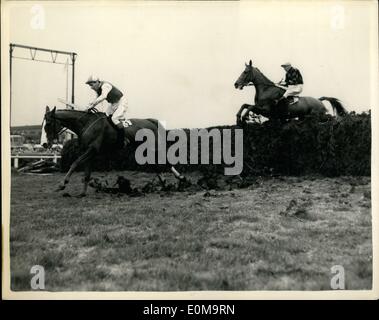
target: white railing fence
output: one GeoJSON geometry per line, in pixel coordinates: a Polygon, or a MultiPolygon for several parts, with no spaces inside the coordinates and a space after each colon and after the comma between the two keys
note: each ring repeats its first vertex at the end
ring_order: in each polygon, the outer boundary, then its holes
{"type": "Polygon", "coordinates": [[[19,159],[41,159],[39,160],[48,159],[53,159],[53,163],[57,163],[61,156],[60,154],[35,154],[31,155],[19,154],[14,154],[10,156],[13,161],[13,167],[17,169],[19,166],[19,159]]]}

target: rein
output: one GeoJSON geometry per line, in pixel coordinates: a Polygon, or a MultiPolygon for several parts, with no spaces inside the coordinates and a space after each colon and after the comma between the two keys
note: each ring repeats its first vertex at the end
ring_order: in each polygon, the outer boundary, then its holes
{"type": "Polygon", "coordinates": [[[102,119],[106,119],[106,117],[98,116],[96,120],[91,123],[90,124],[87,128],[83,128],[84,132],[83,130],[80,134],[81,136],[85,134],[84,133],[88,130],[97,122],[102,119]]]}
{"type": "MultiPolygon", "coordinates": [[[[280,88],[282,87],[278,87],[275,83],[254,83],[252,79],[251,83],[252,81],[253,85],[258,85],[272,87],[276,87],[280,88]]],[[[252,77],[251,77],[253,80],[253,70],[251,70],[251,73],[252,77]]]]}
{"type": "MultiPolygon", "coordinates": [[[[56,122],[57,120],[55,116],[54,117],[53,127],[54,137],[56,139],[58,139],[59,135],[60,135],[67,131],[68,129],[67,127],[63,127],[59,132],[56,132],[56,122]]],[[[83,132],[80,133],[80,135],[84,134],[84,132],[88,130],[92,125],[100,119],[105,117],[103,117],[99,116],[98,119],[97,119],[91,123],[89,127],[83,132]]],[[[93,112],[90,112],[96,114],[100,112],[95,108],[92,108],[91,111],[93,112]]],[[[82,116],[77,119],[77,121],[78,121],[88,114],[86,111],[82,116]]],[[[44,119],[43,123],[45,121],[45,117],[44,119]]]]}
{"type": "MultiPolygon", "coordinates": [[[[68,128],[64,127],[58,132],[56,132],[56,120],[58,120],[54,117],[53,125],[54,139],[57,139],[58,141],[59,135],[60,135],[69,129],[68,128]]],[[[45,119],[44,120],[45,122],[45,119]]]]}
{"type": "Polygon", "coordinates": [[[57,133],[57,137],[58,136],[68,130],[69,129],[64,127],[57,133]]]}
{"type": "MultiPolygon", "coordinates": [[[[254,75],[254,69],[251,69],[245,77],[244,82],[246,81],[247,83],[243,86],[252,86],[252,85],[256,87],[261,86],[270,87],[274,87],[285,91],[286,89],[281,86],[277,85],[268,79],[267,80],[271,82],[269,83],[265,82],[265,83],[257,81],[257,76],[254,75]]],[[[266,103],[271,103],[271,100],[276,100],[274,99],[267,99],[259,101],[257,104],[262,105],[263,105],[266,103]]]]}
{"type": "MultiPolygon", "coordinates": [[[[250,72],[249,70],[249,75],[251,80],[247,82],[247,84],[243,86],[252,86],[250,85],[259,86],[274,87],[279,88],[285,90],[283,87],[277,85],[271,81],[269,79],[268,81],[272,82],[270,83],[260,83],[255,80],[254,77],[253,69],[252,68],[250,72]]],[[[246,78],[243,80],[246,80],[247,76],[246,78]]]]}

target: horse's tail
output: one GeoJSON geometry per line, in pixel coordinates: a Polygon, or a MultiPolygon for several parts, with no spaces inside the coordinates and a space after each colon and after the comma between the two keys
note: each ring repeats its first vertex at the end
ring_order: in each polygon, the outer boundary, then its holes
{"type": "Polygon", "coordinates": [[[318,99],[321,101],[327,100],[331,104],[334,111],[340,116],[346,115],[348,112],[344,106],[343,105],[341,101],[335,98],[331,97],[322,97],[318,99]]]}

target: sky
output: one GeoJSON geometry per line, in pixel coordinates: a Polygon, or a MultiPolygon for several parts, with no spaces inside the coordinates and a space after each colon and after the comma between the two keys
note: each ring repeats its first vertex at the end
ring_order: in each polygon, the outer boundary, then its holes
{"type": "MultiPolygon", "coordinates": [[[[127,116],[131,118],[155,118],[166,122],[167,128],[191,128],[235,124],[235,115],[242,104],[254,102],[255,87],[248,87],[241,91],[234,88],[233,84],[244,68],[244,63],[250,60],[270,79],[277,83],[285,74],[280,65],[288,61],[302,72],[305,84],[302,95],[315,97],[330,96],[341,99],[349,111],[367,111],[376,103],[377,27],[377,6],[375,1],[283,1],[261,2],[257,1],[183,2],[116,1],[98,2],[31,2],[7,3],[9,24],[7,30],[10,43],[74,52],[78,54],[75,67],[75,103],[83,107],[96,97],[85,83],[89,75],[94,74],[113,84],[124,92],[129,104],[127,116]]],[[[57,99],[67,97],[67,75],[71,85],[71,75],[66,66],[18,59],[13,59],[11,126],[41,124],[46,105],[65,108],[57,99]]],[[[30,57],[30,51],[16,48],[13,56],[30,57]]],[[[50,53],[36,52],[36,59],[52,60],[50,53]]],[[[67,56],[57,56],[57,62],[66,62],[67,56]]],[[[69,88],[68,99],[72,96],[69,88]]]]}

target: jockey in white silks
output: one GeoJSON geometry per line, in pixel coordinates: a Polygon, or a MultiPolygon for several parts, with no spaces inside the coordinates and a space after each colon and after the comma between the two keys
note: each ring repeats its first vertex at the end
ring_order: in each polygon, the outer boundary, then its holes
{"type": "Polygon", "coordinates": [[[124,130],[124,126],[123,123],[126,119],[126,113],[128,106],[127,101],[123,94],[120,90],[110,83],[106,81],[100,81],[98,77],[90,76],[86,82],[97,94],[97,98],[89,104],[86,108],[87,111],[89,111],[97,105],[106,100],[109,104],[105,113],[107,116],[111,116],[112,122],[116,125],[119,130],[124,130]]]}
{"type": "Polygon", "coordinates": [[[299,70],[293,67],[292,67],[291,63],[288,62],[281,65],[285,70],[286,74],[284,82],[280,81],[278,85],[284,89],[286,90],[282,97],[284,99],[289,100],[286,98],[290,97],[294,97],[294,101],[292,102],[297,102],[298,98],[297,96],[302,92],[303,88],[303,79],[301,74],[299,70]]]}
{"type": "Polygon", "coordinates": [[[125,114],[128,107],[128,103],[122,92],[109,82],[105,81],[100,81],[98,77],[90,76],[86,82],[97,94],[97,98],[89,104],[86,108],[86,110],[89,110],[105,100],[109,103],[108,107],[105,113],[108,116],[112,116],[112,120],[115,125],[120,129],[122,125],[122,121],[126,120],[125,114]]]}

